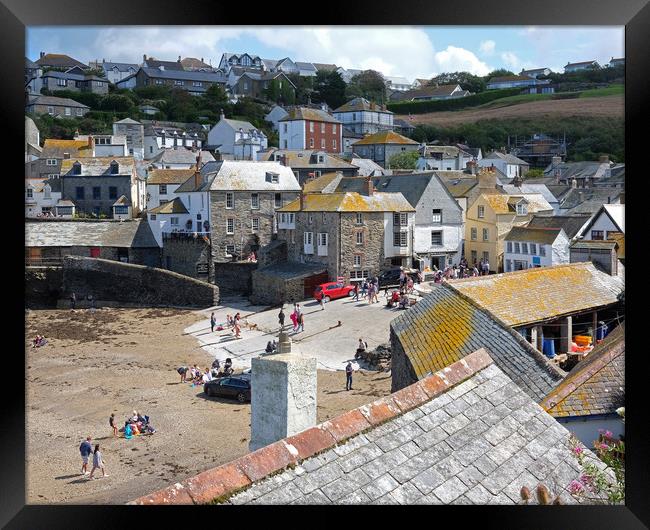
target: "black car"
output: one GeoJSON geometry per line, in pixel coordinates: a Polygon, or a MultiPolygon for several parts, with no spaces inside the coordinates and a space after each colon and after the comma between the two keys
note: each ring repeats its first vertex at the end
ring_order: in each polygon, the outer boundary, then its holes
{"type": "Polygon", "coordinates": [[[241,375],[225,377],[213,380],[204,384],[204,391],[207,396],[217,396],[235,399],[242,403],[251,400],[251,374],[239,374],[241,375]]]}
{"type": "Polygon", "coordinates": [[[418,270],[409,268],[398,267],[394,267],[385,271],[378,276],[379,288],[399,286],[400,275],[402,271],[408,274],[416,281],[417,279],[417,274],[418,270]]]}

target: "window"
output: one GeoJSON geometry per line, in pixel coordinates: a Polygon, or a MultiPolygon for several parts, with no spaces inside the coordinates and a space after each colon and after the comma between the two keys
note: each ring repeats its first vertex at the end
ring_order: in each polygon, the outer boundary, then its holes
{"type": "Polygon", "coordinates": [[[229,234],[234,234],[234,218],[228,218],[227,220],[227,224],[226,233],[229,234]]]}
{"type": "Polygon", "coordinates": [[[433,209],[432,214],[432,222],[435,223],[442,223],[442,211],[439,209],[433,209]]]}
{"type": "Polygon", "coordinates": [[[520,244],[519,242],[515,242],[514,245],[514,252],[519,254],[520,252],[520,244]]]}
{"type": "Polygon", "coordinates": [[[519,203],[516,208],[517,212],[517,215],[526,215],[527,213],[527,209],[526,204],[519,203]]]}
{"type": "Polygon", "coordinates": [[[337,128],[336,124],[332,124],[332,133],[336,134],[337,130],[337,128]]]}
{"type": "Polygon", "coordinates": [[[65,107],[64,112],[65,115],[67,116],[71,116],[71,108],[67,107],[65,107]]]}
{"type": "Polygon", "coordinates": [[[258,209],[260,208],[259,201],[259,194],[257,193],[252,193],[251,196],[251,208],[254,209],[258,209]]]}
{"type": "Polygon", "coordinates": [[[318,233],[318,245],[321,246],[327,246],[328,244],[328,234],[326,233],[318,233]]]}
{"type": "Polygon", "coordinates": [[[46,165],[51,166],[56,166],[57,164],[57,159],[47,159],[46,161],[46,165]]]}
{"type": "Polygon", "coordinates": [[[488,253],[487,251],[482,253],[483,259],[485,261],[489,262],[489,251],[488,253]]]}
{"type": "Polygon", "coordinates": [[[356,244],[358,245],[362,245],[364,241],[363,233],[362,231],[358,231],[357,233],[356,231],[356,244]]]}
{"type": "Polygon", "coordinates": [[[604,231],[600,230],[592,230],[591,233],[591,239],[594,240],[604,240],[604,231]]]}
{"type": "Polygon", "coordinates": [[[159,194],[162,195],[166,195],[167,193],[167,185],[159,185],[159,194]]]}
{"type": "Polygon", "coordinates": [[[363,214],[361,213],[356,213],[356,224],[360,225],[363,224],[363,214]]]}
{"type": "Polygon", "coordinates": [[[173,226],[177,226],[179,223],[179,218],[177,217],[171,217],[170,220],[170,224],[173,226]]]}
{"type": "Polygon", "coordinates": [[[259,218],[252,218],[252,231],[255,232],[259,230],[259,218]]]}
{"type": "Polygon", "coordinates": [[[234,255],[235,251],[235,246],[233,245],[226,245],[226,248],[225,253],[226,257],[231,257],[234,255]]]}
{"type": "Polygon", "coordinates": [[[540,244],[539,249],[539,255],[543,257],[547,256],[546,255],[546,250],[545,245],[540,244]]]}
{"type": "Polygon", "coordinates": [[[309,144],[310,148],[313,148],[314,146],[314,139],[312,138],[309,139],[309,144]]]}
{"type": "Polygon", "coordinates": [[[442,231],[432,231],[431,234],[431,244],[435,246],[439,246],[443,244],[442,241],[442,231]]]}
{"type": "MultiPolygon", "coordinates": [[[[288,132],[288,124],[285,123],[283,126],[283,132],[286,133],[288,132]]],[[[286,145],[285,146],[286,148],[286,145]]]]}
{"type": "Polygon", "coordinates": [[[202,85],[203,85],[201,81],[193,81],[193,86],[196,87],[202,87],[202,85]]]}
{"type": "Polygon", "coordinates": [[[226,209],[230,209],[234,208],[234,193],[230,192],[226,192],[226,209]]]}
{"type": "Polygon", "coordinates": [[[156,214],[150,214],[150,220],[155,221],[156,219],[156,214]]]}
{"type": "Polygon", "coordinates": [[[117,215],[128,215],[129,211],[128,210],[128,206],[121,205],[119,206],[115,206],[114,209],[114,214],[117,215]]]}
{"type": "Polygon", "coordinates": [[[308,223],[310,226],[313,222],[313,215],[314,214],[310,213],[308,215],[308,223]]]}
{"type": "Polygon", "coordinates": [[[354,255],[354,267],[361,267],[361,256],[359,255],[354,255]]]}
{"type": "Polygon", "coordinates": [[[159,79],[156,79],[155,82],[155,84],[160,85],[164,84],[163,83],[163,80],[159,79]]]}
{"type": "Polygon", "coordinates": [[[280,193],[275,193],[274,198],[274,207],[277,208],[281,208],[282,206],[282,194],[280,193]]]}
{"type": "Polygon", "coordinates": [[[484,218],[484,206],[478,206],[477,208],[478,218],[484,218]]]}
{"type": "Polygon", "coordinates": [[[325,149],[326,147],[326,141],[323,137],[321,140],[321,149],[325,149]]]}
{"type": "Polygon", "coordinates": [[[536,245],[535,243],[531,243],[529,244],[530,248],[530,254],[532,255],[536,255],[537,253],[536,245]]]}
{"type": "Polygon", "coordinates": [[[184,85],[184,81],[182,80],[175,80],[174,83],[176,85],[182,86],[184,85]]]}
{"type": "Polygon", "coordinates": [[[476,241],[477,239],[477,229],[476,227],[472,227],[471,230],[471,239],[472,241],[476,241]]]}
{"type": "Polygon", "coordinates": [[[83,116],[83,109],[81,108],[77,108],[76,111],[76,116],[80,117],[83,116]]]}
{"type": "Polygon", "coordinates": [[[85,188],[83,187],[76,187],[76,199],[78,199],[83,200],[85,197],[85,188]]]}
{"type": "Polygon", "coordinates": [[[303,236],[304,248],[304,253],[307,254],[313,254],[313,233],[311,232],[304,232],[303,236]]]}
{"type": "Polygon", "coordinates": [[[473,250],[471,252],[471,260],[472,264],[476,262],[477,262],[477,251],[473,250]]]}
{"type": "Polygon", "coordinates": [[[394,232],[394,246],[405,247],[407,246],[407,238],[408,232],[404,231],[399,231],[401,232],[394,232]]]}
{"type": "Polygon", "coordinates": [[[352,116],[352,120],[355,121],[356,121],[356,113],[353,113],[352,116]]]}
{"type": "Polygon", "coordinates": [[[99,187],[93,187],[92,190],[93,199],[96,200],[102,199],[101,198],[101,188],[99,187]]]}
{"type": "Polygon", "coordinates": [[[321,133],[324,134],[325,132],[325,128],[326,126],[324,122],[321,122],[321,133]]]}
{"type": "Polygon", "coordinates": [[[270,173],[270,179],[271,183],[279,183],[279,174],[275,173],[270,173]]]}
{"type": "Polygon", "coordinates": [[[332,142],[332,147],[335,151],[337,148],[337,141],[334,139],[332,142]]]}
{"type": "Polygon", "coordinates": [[[394,213],[394,216],[393,221],[395,226],[407,226],[408,224],[408,217],[406,213],[394,213]]]}
{"type": "Polygon", "coordinates": [[[528,252],[528,246],[526,242],[523,242],[522,245],[522,254],[527,254],[528,252]]]}
{"type": "Polygon", "coordinates": [[[313,122],[309,122],[309,131],[313,133],[314,131],[314,124],[313,122]]]}
{"type": "Polygon", "coordinates": [[[63,79],[57,79],[57,85],[60,86],[67,86],[67,80],[63,79]]]}
{"type": "Polygon", "coordinates": [[[325,212],[322,212],[322,223],[325,224],[327,223],[327,219],[326,214],[325,212]]]}
{"type": "Polygon", "coordinates": [[[48,108],[48,114],[53,115],[55,114],[54,107],[50,106],[46,107],[48,108]]]}
{"type": "Polygon", "coordinates": [[[27,198],[33,198],[33,189],[29,188],[26,189],[27,198]]]}
{"type": "Polygon", "coordinates": [[[512,253],[512,242],[508,241],[506,244],[507,251],[508,253],[512,253]]]}
{"type": "Polygon", "coordinates": [[[489,229],[487,228],[483,228],[482,231],[482,237],[483,241],[489,241],[489,229]]]}

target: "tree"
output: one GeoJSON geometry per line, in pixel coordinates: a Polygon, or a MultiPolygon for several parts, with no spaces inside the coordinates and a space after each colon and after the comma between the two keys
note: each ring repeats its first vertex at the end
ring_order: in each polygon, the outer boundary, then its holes
{"type": "Polygon", "coordinates": [[[532,168],[534,169],[529,169],[523,176],[524,179],[530,178],[534,178],[543,177],[544,175],[544,170],[539,168],[532,168]]]}
{"type": "MultiPolygon", "coordinates": [[[[307,104],[314,92],[314,81],[315,77],[305,76],[301,76],[297,74],[289,74],[288,77],[292,83],[296,86],[295,93],[293,100],[299,104],[307,104]]],[[[288,91],[283,97],[291,99],[291,96],[288,91]]],[[[284,83],[283,88],[284,90],[284,83]]]]}
{"type": "Polygon", "coordinates": [[[334,71],[329,72],[323,71],[318,71],[315,79],[314,86],[315,90],[314,95],[316,102],[324,102],[333,109],[340,107],[347,101],[346,92],[347,85],[338,72],[334,71]]]}
{"type": "Polygon", "coordinates": [[[409,151],[407,152],[403,152],[392,156],[389,161],[389,167],[392,169],[407,169],[412,170],[416,169],[417,162],[419,158],[419,154],[418,151],[409,151]]]}
{"type": "Polygon", "coordinates": [[[451,72],[439,74],[430,81],[440,84],[438,85],[453,84],[459,84],[463,90],[467,90],[473,93],[480,93],[486,89],[486,82],[484,78],[472,74],[468,72],[451,72]]]}
{"type": "Polygon", "coordinates": [[[491,78],[496,77],[511,76],[515,75],[513,72],[506,69],[501,68],[499,69],[494,70],[485,76],[485,79],[489,80],[491,78]]]}
{"type": "Polygon", "coordinates": [[[366,70],[354,76],[351,80],[347,87],[346,94],[349,99],[357,97],[362,97],[375,102],[382,104],[386,101],[386,88],[384,79],[379,73],[373,70],[366,70]]]}

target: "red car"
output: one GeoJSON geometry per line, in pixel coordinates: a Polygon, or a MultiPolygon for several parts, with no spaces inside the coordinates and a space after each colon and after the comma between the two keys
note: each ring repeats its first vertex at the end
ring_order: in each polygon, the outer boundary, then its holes
{"type": "Polygon", "coordinates": [[[324,301],[328,302],[333,299],[354,295],[354,285],[344,285],[343,283],[331,282],[326,283],[317,286],[314,292],[314,298],[319,301],[324,297],[324,301]]]}

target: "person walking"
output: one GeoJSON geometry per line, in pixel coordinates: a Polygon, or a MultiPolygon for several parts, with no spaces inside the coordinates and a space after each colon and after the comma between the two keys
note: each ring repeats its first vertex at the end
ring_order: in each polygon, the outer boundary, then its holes
{"type": "Polygon", "coordinates": [[[324,293],[321,293],[321,296],[319,300],[319,303],[321,307],[321,310],[324,310],[324,305],[325,301],[324,300],[325,296],[324,293]]]}
{"type": "Polygon", "coordinates": [[[101,469],[103,478],[110,476],[106,473],[103,459],[99,444],[95,444],[95,449],[93,455],[93,467],[89,475],[89,479],[94,479],[93,475],[96,469],[101,469]]]}
{"type": "Polygon", "coordinates": [[[82,459],[82,467],[81,471],[83,475],[89,474],[88,473],[87,469],[89,456],[92,452],[92,446],[91,442],[93,437],[88,436],[85,441],[82,442],[79,448],[82,459]]]}
{"type": "Polygon", "coordinates": [[[352,380],[353,368],[351,362],[348,362],[348,363],[345,370],[346,372],[346,391],[352,390],[352,380]]]}
{"type": "Polygon", "coordinates": [[[293,332],[295,333],[297,329],[298,323],[298,317],[295,309],[294,307],[294,311],[291,313],[290,318],[293,324],[293,332]]]}
{"type": "Polygon", "coordinates": [[[74,311],[75,311],[76,307],[76,296],[75,292],[72,292],[70,296],[71,306],[71,310],[74,311]]]}
{"type": "Polygon", "coordinates": [[[298,331],[304,331],[304,314],[301,312],[298,317],[298,331]]]}
{"type": "Polygon", "coordinates": [[[115,416],[112,412],[109,418],[109,424],[112,429],[113,433],[113,436],[116,437],[118,436],[118,430],[115,424],[115,416]]]}
{"type": "Polygon", "coordinates": [[[283,311],[283,307],[282,306],[278,315],[279,324],[282,330],[284,329],[284,327],[285,315],[283,311]]]}
{"type": "Polygon", "coordinates": [[[214,312],[212,312],[210,320],[211,328],[211,332],[214,332],[214,329],[216,324],[216,320],[214,314],[214,312]]]}
{"type": "Polygon", "coordinates": [[[355,282],[354,293],[354,297],[355,301],[359,301],[359,282],[355,282]]]}
{"type": "Polygon", "coordinates": [[[180,375],[180,382],[182,383],[186,382],[186,377],[189,370],[188,367],[182,366],[178,368],[177,371],[180,375]]]}
{"type": "Polygon", "coordinates": [[[379,290],[379,286],[378,282],[374,282],[376,283],[373,283],[373,302],[379,303],[378,294],[379,290]]]}

